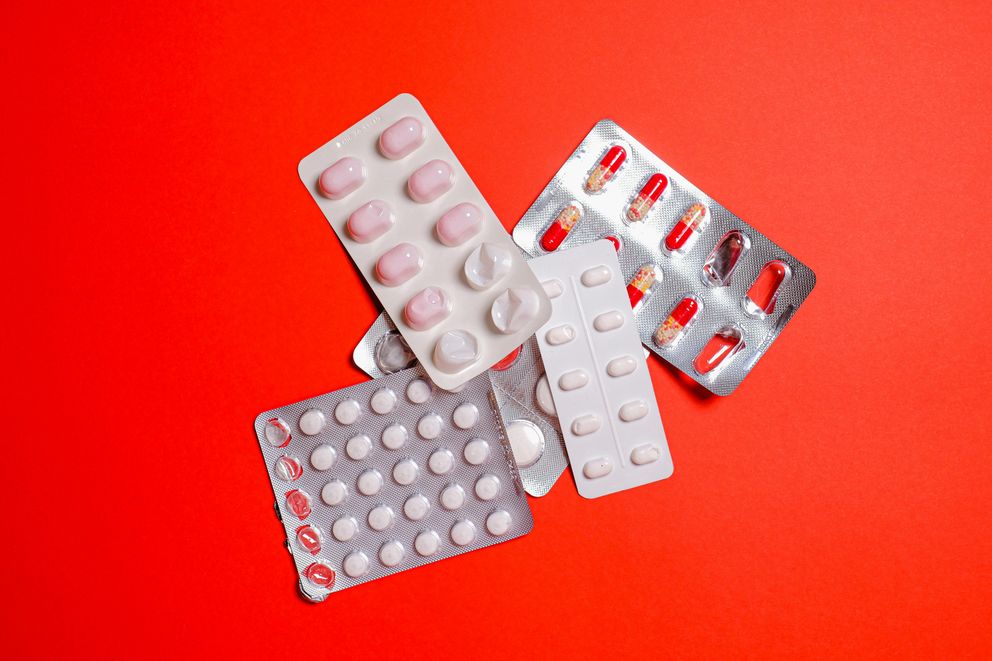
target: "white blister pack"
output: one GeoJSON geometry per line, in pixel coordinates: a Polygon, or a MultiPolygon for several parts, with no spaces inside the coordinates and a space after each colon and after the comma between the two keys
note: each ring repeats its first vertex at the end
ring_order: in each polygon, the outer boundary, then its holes
{"type": "Polygon", "coordinates": [[[577,487],[583,497],[594,498],[666,478],[672,474],[673,466],[648,370],[614,246],[609,241],[601,240],[529,261],[530,266],[541,281],[552,302],[552,317],[536,334],[577,487]]]}
{"type": "Polygon", "coordinates": [[[312,601],[322,601],[330,593],[411,568],[518,537],[532,530],[533,521],[487,374],[469,381],[457,394],[434,388],[419,367],[261,413],[254,425],[297,570],[302,595],[312,601]]]}
{"type": "Polygon", "coordinates": [[[408,94],[401,94],[299,162],[299,176],[370,286],[435,384],[449,390],[464,384],[521,345],[550,316],[550,303],[502,225],[417,99],[408,94]]]}

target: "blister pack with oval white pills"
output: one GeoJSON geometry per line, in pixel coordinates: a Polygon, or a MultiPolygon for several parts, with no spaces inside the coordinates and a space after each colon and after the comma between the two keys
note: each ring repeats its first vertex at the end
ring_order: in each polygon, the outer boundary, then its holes
{"type": "Polygon", "coordinates": [[[552,301],[552,316],[536,335],[578,491],[585,498],[594,498],[670,477],[673,467],[662,422],[615,250],[609,241],[597,241],[529,261],[552,301]]]}
{"type": "Polygon", "coordinates": [[[401,94],[299,162],[299,176],[390,317],[435,384],[449,390],[460,386],[521,345],[550,315],[550,304],[511,239],[420,103],[410,94],[401,94]]]}
{"type": "MultiPolygon", "coordinates": [[[[489,372],[497,402],[525,490],[532,496],[543,496],[549,491],[567,467],[568,462],[549,385],[537,345],[536,339],[532,336],[522,345],[493,365],[489,372]]],[[[374,378],[416,365],[417,360],[387,315],[383,313],[365,334],[354,350],[353,358],[357,366],[374,378]]]]}
{"type": "Polygon", "coordinates": [[[323,601],[329,593],[524,535],[532,529],[533,522],[487,373],[470,380],[456,394],[434,387],[423,370],[418,367],[261,413],[254,425],[299,577],[300,591],[310,601],[323,601]]]}
{"type": "Polygon", "coordinates": [[[513,232],[514,240],[532,256],[550,254],[603,238],[609,239],[616,248],[643,345],[715,394],[724,396],[733,392],[782,331],[816,284],[812,270],[696,187],[612,121],[603,119],[593,128],[518,223],[513,232]]]}

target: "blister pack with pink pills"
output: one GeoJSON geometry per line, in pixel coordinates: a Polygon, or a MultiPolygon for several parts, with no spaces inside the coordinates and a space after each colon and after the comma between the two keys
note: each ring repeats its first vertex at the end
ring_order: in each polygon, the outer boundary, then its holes
{"type": "Polygon", "coordinates": [[[732,393],[788,323],[815,285],[815,273],[808,267],[711,198],[610,120],[602,120],[593,128],[518,223],[513,232],[514,241],[532,256],[551,254],[606,237],[615,247],[627,286],[627,292],[643,345],[717,395],[732,393]]]}
{"type": "Polygon", "coordinates": [[[536,334],[577,488],[585,498],[594,498],[667,478],[674,470],[654,392],[613,245],[606,241],[598,241],[532,260],[530,264],[552,301],[552,317],[536,334]]]}
{"type": "Polygon", "coordinates": [[[532,530],[533,521],[487,374],[478,375],[455,394],[435,387],[420,367],[407,370],[259,414],[254,425],[299,577],[300,591],[311,601],[322,601],[332,592],[520,536],[532,530]]]}
{"type": "MultiPolygon", "coordinates": [[[[526,492],[534,497],[547,494],[566,468],[568,463],[551,392],[536,340],[533,336],[522,345],[493,365],[489,372],[498,407],[504,422],[504,427],[526,492]]],[[[382,314],[363,337],[352,353],[357,366],[374,378],[389,374],[416,364],[416,359],[387,315],[382,314]]]]}
{"type": "Polygon", "coordinates": [[[524,342],[548,318],[551,306],[520,253],[419,102],[412,95],[401,94],[305,158],[299,164],[299,176],[383,306],[433,382],[444,389],[454,389],[485,370],[524,342]]]}

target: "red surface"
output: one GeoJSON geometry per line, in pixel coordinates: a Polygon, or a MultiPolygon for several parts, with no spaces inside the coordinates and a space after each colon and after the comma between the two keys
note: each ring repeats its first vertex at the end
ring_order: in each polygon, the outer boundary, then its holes
{"type": "Polygon", "coordinates": [[[332,658],[587,658],[591,656],[989,658],[992,653],[992,575],[990,405],[988,220],[992,211],[991,5],[977,2],[892,3],[889,10],[841,1],[822,7],[791,3],[504,4],[366,7],[366,3],[161,3],[49,5],[16,2],[4,17],[5,228],[7,434],[3,644],[7,656],[178,656],[182,649],[219,656],[310,657],[316,643],[332,658]],[[348,356],[378,310],[295,173],[300,158],[402,90],[418,96],[509,229],[596,120],[609,116],[726,205],[815,268],[819,284],[783,335],[734,396],[705,399],[657,360],[649,361],[677,471],[668,481],[593,501],[580,499],[568,474],[533,507],[537,527],[525,538],[341,593],[319,607],[300,602],[251,422],[259,411],[362,380],[348,356]]]}

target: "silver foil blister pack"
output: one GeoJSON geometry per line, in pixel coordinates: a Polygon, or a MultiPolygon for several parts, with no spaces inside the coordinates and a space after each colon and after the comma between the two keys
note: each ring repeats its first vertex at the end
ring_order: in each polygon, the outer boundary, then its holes
{"type": "MultiPolygon", "coordinates": [[[[526,492],[533,496],[545,496],[567,467],[568,461],[561,432],[536,339],[532,336],[523,345],[492,367],[489,372],[495,396],[526,492]]],[[[368,330],[354,350],[353,359],[358,367],[374,378],[382,376],[417,364],[417,360],[387,314],[383,313],[368,330]]]]}
{"type": "Polygon", "coordinates": [[[517,224],[512,235],[518,245],[534,257],[607,237],[616,247],[641,340],[645,346],[715,394],[724,396],[733,392],[788,323],[815,285],[815,275],[811,269],[692,184],[611,120],[602,120],[592,129],[517,224]]]}
{"type": "Polygon", "coordinates": [[[333,592],[523,535],[532,530],[533,520],[500,416],[488,374],[477,375],[454,394],[433,386],[422,368],[416,367],[259,414],[254,425],[300,580],[300,591],[310,601],[321,601],[333,592]]]}

